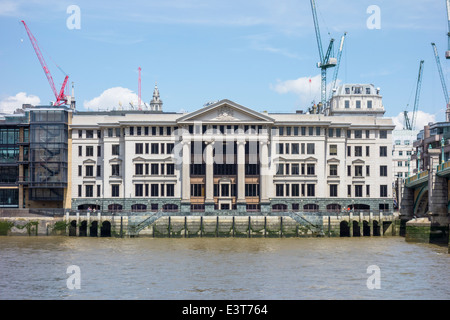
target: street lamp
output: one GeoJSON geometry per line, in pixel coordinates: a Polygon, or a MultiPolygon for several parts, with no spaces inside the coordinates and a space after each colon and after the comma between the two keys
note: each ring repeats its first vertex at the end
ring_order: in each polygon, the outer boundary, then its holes
{"type": "Polygon", "coordinates": [[[420,166],[421,154],[420,149],[419,149],[417,154],[418,164],[417,173],[420,173],[421,165],[420,166]]]}
{"type": "Polygon", "coordinates": [[[410,177],[410,156],[408,156],[408,163],[407,161],[408,165],[408,177],[410,177]]]}
{"type": "Polygon", "coordinates": [[[444,163],[444,149],[445,141],[444,137],[442,137],[441,142],[441,163],[444,163]]]}

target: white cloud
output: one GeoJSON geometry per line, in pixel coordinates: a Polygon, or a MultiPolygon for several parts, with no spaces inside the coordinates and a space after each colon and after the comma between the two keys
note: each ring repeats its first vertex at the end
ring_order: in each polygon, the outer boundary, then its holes
{"type": "Polygon", "coordinates": [[[131,90],[127,88],[119,87],[114,87],[106,90],[99,96],[92,99],[88,101],[84,101],[84,108],[91,110],[106,110],[119,109],[121,104],[125,108],[130,109],[130,101],[136,107],[138,103],[138,95],[131,90]]]}
{"type": "MultiPolygon", "coordinates": [[[[419,110],[417,111],[416,112],[416,123],[413,129],[417,130],[421,130],[425,127],[424,126],[431,122],[436,122],[436,115],[430,114],[419,110]]],[[[404,113],[402,112],[396,116],[392,118],[394,125],[396,125],[396,130],[400,130],[403,129],[404,125],[404,113]]],[[[412,115],[412,112],[408,112],[408,116],[411,122],[412,115]]]]}
{"type": "MultiPolygon", "coordinates": [[[[304,104],[308,104],[314,100],[316,103],[320,102],[321,96],[321,76],[320,74],[313,77],[301,77],[295,80],[277,81],[277,84],[271,85],[271,89],[281,94],[293,93],[299,96],[300,101],[304,104]]],[[[327,99],[329,98],[332,85],[331,83],[328,83],[327,88],[327,99]]],[[[337,80],[336,85],[339,85],[340,81],[341,80],[337,80]]]]}
{"type": "Polygon", "coordinates": [[[40,99],[38,96],[32,95],[27,95],[27,93],[23,92],[19,92],[14,96],[10,96],[0,101],[0,113],[13,113],[16,109],[21,108],[22,108],[22,104],[40,105],[40,99]]]}

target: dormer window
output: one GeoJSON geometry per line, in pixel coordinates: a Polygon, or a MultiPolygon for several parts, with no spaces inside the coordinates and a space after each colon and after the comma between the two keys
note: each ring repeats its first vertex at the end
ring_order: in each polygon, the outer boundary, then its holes
{"type": "Polygon", "coordinates": [[[370,88],[366,88],[366,94],[369,95],[371,94],[371,92],[370,88]]]}
{"type": "Polygon", "coordinates": [[[357,94],[361,94],[361,87],[355,87],[354,89],[354,93],[357,94]]]}
{"type": "Polygon", "coordinates": [[[350,94],[350,88],[345,88],[345,92],[346,94],[350,94]]]}

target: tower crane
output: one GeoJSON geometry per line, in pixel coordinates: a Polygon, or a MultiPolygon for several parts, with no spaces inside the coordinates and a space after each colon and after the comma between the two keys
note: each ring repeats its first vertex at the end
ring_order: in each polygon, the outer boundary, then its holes
{"type": "Polygon", "coordinates": [[[411,120],[409,119],[408,112],[404,111],[405,124],[404,125],[406,130],[413,130],[415,127],[418,106],[420,95],[420,94],[422,79],[424,60],[420,61],[419,71],[416,88],[416,91],[413,110],[411,120]]]}
{"type": "Polygon", "coordinates": [[[331,56],[333,48],[334,39],[331,39],[326,53],[324,56],[323,51],[322,44],[319,26],[317,16],[315,0],[310,0],[314,24],[319,53],[319,57],[320,61],[318,62],[317,67],[321,69],[321,101],[316,113],[321,113],[324,109],[327,103],[326,98],[326,86],[327,68],[335,67],[337,63],[337,59],[331,56]]]}
{"type": "Polygon", "coordinates": [[[336,88],[337,76],[338,76],[339,68],[341,60],[344,43],[345,38],[347,34],[347,32],[345,32],[341,39],[340,45],[337,58],[337,63],[335,68],[333,77],[332,82],[332,90],[329,99],[329,101],[332,97],[336,88]]]}
{"type": "Polygon", "coordinates": [[[47,78],[51,88],[55,96],[56,100],[53,105],[56,106],[60,106],[64,104],[67,104],[68,100],[66,94],[65,96],[64,90],[68,82],[68,75],[66,75],[59,93],[56,89],[53,79],[38,45],[37,41],[31,32],[26,23],[22,19],[21,23],[22,22],[25,28],[29,38],[41,65],[47,78]]]}
{"type": "Polygon", "coordinates": [[[450,0],[446,0],[447,13],[448,23],[448,31],[447,35],[448,45],[448,50],[446,52],[446,59],[450,59],[450,0]]]}
{"type": "Polygon", "coordinates": [[[446,85],[445,80],[442,69],[438,52],[437,48],[435,44],[436,43],[431,43],[431,44],[433,48],[437,66],[439,73],[442,87],[446,104],[450,103],[449,102],[449,93],[448,93],[446,85]]]}

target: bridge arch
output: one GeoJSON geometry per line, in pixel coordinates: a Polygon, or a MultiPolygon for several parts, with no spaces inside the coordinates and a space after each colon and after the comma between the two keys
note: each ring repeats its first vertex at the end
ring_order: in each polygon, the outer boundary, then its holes
{"type": "Polygon", "coordinates": [[[111,222],[109,221],[103,221],[101,226],[100,235],[102,237],[111,237],[111,222]]]}
{"type": "Polygon", "coordinates": [[[348,222],[344,220],[340,222],[340,237],[350,237],[350,228],[348,222]]]}
{"type": "Polygon", "coordinates": [[[428,186],[423,186],[425,187],[422,187],[417,196],[414,202],[413,211],[414,215],[418,216],[423,215],[428,211],[428,186]]]}

